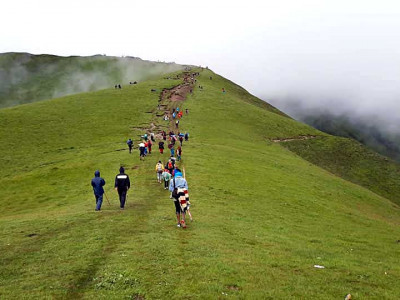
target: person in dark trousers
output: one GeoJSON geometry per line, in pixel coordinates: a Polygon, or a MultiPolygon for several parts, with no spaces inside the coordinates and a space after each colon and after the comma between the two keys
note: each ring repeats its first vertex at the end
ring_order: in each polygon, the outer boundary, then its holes
{"type": "Polygon", "coordinates": [[[97,169],[94,174],[95,174],[95,176],[91,181],[91,185],[92,185],[96,201],[96,206],[95,210],[100,212],[103,199],[104,190],[103,187],[105,185],[105,181],[104,179],[100,177],[100,173],[97,169]]]}
{"type": "Polygon", "coordinates": [[[166,189],[166,191],[169,187],[169,182],[171,178],[171,175],[167,169],[165,169],[162,174],[162,177],[164,181],[164,189],[166,189]]]}
{"type": "Polygon", "coordinates": [[[145,156],[145,145],[142,141],[139,145],[139,148],[140,160],[143,160],[145,156]]]}
{"type": "Polygon", "coordinates": [[[127,144],[129,148],[129,153],[131,154],[133,146],[133,142],[131,138],[129,138],[127,142],[127,144]]]}
{"type": "Polygon", "coordinates": [[[169,191],[172,192],[171,196],[174,200],[175,210],[176,215],[178,224],[176,225],[179,227],[186,228],[185,215],[187,211],[188,201],[186,194],[188,195],[188,185],[186,180],[179,169],[177,168],[172,180],[170,180],[169,191]]]}
{"type": "Polygon", "coordinates": [[[180,145],[177,149],[176,153],[177,155],[177,161],[180,161],[181,160],[182,150],[181,146],[180,145]]]}
{"type": "Polygon", "coordinates": [[[129,177],[125,172],[124,168],[121,166],[119,170],[121,172],[116,176],[115,181],[115,188],[119,195],[120,205],[121,210],[123,210],[125,205],[127,193],[130,187],[130,181],[129,177]]]}
{"type": "Polygon", "coordinates": [[[159,144],[159,150],[160,154],[163,154],[164,148],[164,142],[160,141],[159,144]]]}

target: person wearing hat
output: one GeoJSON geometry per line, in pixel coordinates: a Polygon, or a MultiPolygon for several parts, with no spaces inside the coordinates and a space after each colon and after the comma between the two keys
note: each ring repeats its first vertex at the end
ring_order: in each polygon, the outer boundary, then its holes
{"type": "Polygon", "coordinates": [[[188,185],[186,180],[183,176],[180,169],[175,169],[174,176],[173,174],[173,179],[170,180],[169,191],[172,192],[171,196],[174,200],[175,210],[178,224],[176,225],[179,227],[186,228],[185,216],[187,209],[187,201],[186,196],[188,188],[188,185]]]}
{"type": "Polygon", "coordinates": [[[133,144],[133,142],[131,138],[129,138],[127,142],[126,142],[129,148],[129,153],[131,154],[134,142],[133,144]]]}
{"type": "Polygon", "coordinates": [[[94,193],[96,202],[96,206],[95,210],[100,212],[103,199],[104,190],[103,187],[105,185],[105,181],[104,179],[100,177],[100,171],[96,170],[94,174],[95,174],[95,177],[91,180],[91,184],[93,188],[94,193]]]}
{"type": "Polygon", "coordinates": [[[164,169],[163,174],[162,172],[162,177],[164,181],[164,189],[167,190],[169,186],[170,178],[171,180],[171,175],[168,169],[164,169]]]}
{"type": "Polygon", "coordinates": [[[115,189],[118,193],[119,194],[120,206],[121,210],[123,210],[125,205],[128,189],[129,191],[130,185],[130,181],[129,177],[125,172],[124,168],[121,166],[119,170],[120,173],[116,176],[115,181],[115,189]]]}
{"type": "Polygon", "coordinates": [[[146,148],[144,142],[141,142],[139,145],[139,153],[141,161],[143,158],[144,160],[145,154],[145,150],[146,148]]]}

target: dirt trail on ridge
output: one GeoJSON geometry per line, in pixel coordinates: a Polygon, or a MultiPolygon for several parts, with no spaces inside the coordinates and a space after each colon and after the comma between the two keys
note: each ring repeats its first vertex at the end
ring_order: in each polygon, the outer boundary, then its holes
{"type": "Polygon", "coordinates": [[[271,139],[269,140],[276,143],[281,142],[288,142],[298,140],[303,140],[314,139],[319,137],[321,136],[311,135],[301,135],[299,136],[283,138],[279,138],[271,139]]]}

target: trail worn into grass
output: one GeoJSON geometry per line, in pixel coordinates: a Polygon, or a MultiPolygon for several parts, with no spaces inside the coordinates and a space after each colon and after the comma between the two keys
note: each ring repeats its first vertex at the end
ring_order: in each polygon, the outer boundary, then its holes
{"type": "Polygon", "coordinates": [[[290,137],[283,138],[285,137],[279,138],[270,139],[270,141],[278,143],[281,142],[287,142],[294,141],[305,140],[314,139],[323,136],[311,135],[305,135],[301,136],[302,135],[298,136],[290,137]]]}

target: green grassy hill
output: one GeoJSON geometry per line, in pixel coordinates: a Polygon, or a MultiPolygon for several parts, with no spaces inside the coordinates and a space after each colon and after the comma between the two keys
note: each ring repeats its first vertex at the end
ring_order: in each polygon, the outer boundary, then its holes
{"type": "MultiPolygon", "coordinates": [[[[189,115],[182,118],[180,131],[189,131],[191,138],[183,147],[183,161],[189,186],[194,220],[185,230],[176,227],[173,204],[167,192],[157,184],[154,166],[159,159],[165,161],[167,154],[161,155],[155,151],[141,162],[137,152],[129,156],[125,143],[127,137],[133,137],[136,145],[145,127],[169,128],[170,124],[156,116],[160,90],[177,85],[181,81],[158,78],[121,89],[92,92],[0,110],[0,204],[2,208],[0,218],[0,298],[171,299],[221,299],[229,297],[243,299],[342,299],[348,292],[356,299],[398,299],[400,271],[398,260],[400,252],[400,213],[398,205],[391,201],[400,191],[395,187],[384,195],[361,181],[362,186],[348,181],[310,162],[302,145],[308,145],[317,153],[312,144],[330,140],[329,136],[294,120],[249,94],[240,87],[208,70],[202,70],[198,79],[197,86],[184,103],[163,101],[170,108],[178,106],[189,109],[189,115]],[[124,164],[133,184],[125,211],[119,211],[113,182],[120,166],[124,164]],[[96,168],[100,170],[107,183],[105,187],[112,206],[105,201],[101,212],[94,212],[94,199],[90,181],[96,168]],[[271,140],[293,138],[300,136],[318,136],[314,139],[276,143],[271,140]],[[290,151],[289,142],[298,145],[290,151]],[[317,269],[313,265],[323,265],[325,269],[317,269]]],[[[394,179],[400,167],[396,164],[388,171],[375,162],[370,169],[367,161],[359,172],[381,172],[394,179]]],[[[334,163],[328,156],[325,165],[315,162],[328,169],[334,163]]],[[[348,163],[359,169],[357,161],[348,159],[348,163]]],[[[376,181],[375,187],[382,188],[384,183],[376,181]]],[[[352,180],[357,180],[359,176],[355,171],[352,180]]]]}
{"type": "Polygon", "coordinates": [[[171,63],[151,62],[132,57],[113,57],[101,55],[86,57],[73,56],[69,57],[63,57],[51,55],[34,55],[27,53],[0,53],[0,107],[8,107],[20,104],[55,98],[67,95],[110,88],[117,84],[127,85],[131,82],[144,80],[157,77],[161,75],[183,69],[182,65],[171,63]]]}

